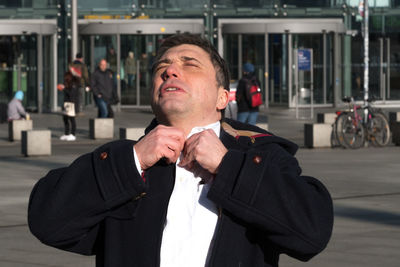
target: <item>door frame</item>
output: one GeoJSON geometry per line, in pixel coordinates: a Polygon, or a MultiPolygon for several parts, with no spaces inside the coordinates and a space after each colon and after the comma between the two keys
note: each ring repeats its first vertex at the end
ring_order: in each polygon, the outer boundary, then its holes
{"type": "Polygon", "coordinates": [[[38,55],[37,60],[37,103],[38,113],[42,113],[43,105],[43,47],[42,49],[43,41],[43,36],[51,36],[52,58],[53,70],[53,74],[51,78],[51,88],[49,88],[51,96],[50,107],[52,111],[57,111],[57,66],[58,52],[57,45],[58,41],[57,36],[57,19],[11,19],[13,20],[5,19],[0,19],[0,36],[18,36],[35,34],[37,38],[37,51],[38,55]]]}
{"type": "MultiPolygon", "coordinates": [[[[269,34],[286,34],[288,39],[288,66],[293,66],[293,55],[292,34],[321,34],[325,35],[332,32],[334,33],[334,38],[333,42],[335,54],[333,75],[335,81],[341,81],[341,73],[337,59],[342,57],[337,56],[341,51],[337,41],[340,33],[346,33],[346,29],[342,19],[329,18],[329,19],[318,18],[314,19],[218,19],[218,51],[222,56],[224,52],[223,49],[224,45],[223,34],[237,34],[240,36],[243,34],[256,34],[265,35],[265,40],[268,41],[269,34]]],[[[296,107],[292,97],[293,83],[293,68],[289,67],[287,72],[288,80],[289,107],[296,107]]],[[[265,70],[269,69],[268,43],[266,41],[265,58],[265,70]]],[[[334,89],[334,96],[341,89],[341,82],[335,82],[334,89]]],[[[242,66],[242,59],[239,58],[238,72],[240,78],[242,66]]],[[[264,84],[265,92],[269,91],[269,83],[267,80],[264,84]]],[[[268,108],[268,93],[265,96],[265,104],[268,108]]],[[[326,84],[326,71],[324,71],[324,84],[326,84]]],[[[326,50],[326,42],[324,42],[324,47],[326,50]]],[[[336,103],[337,99],[332,100],[336,103]]]]}

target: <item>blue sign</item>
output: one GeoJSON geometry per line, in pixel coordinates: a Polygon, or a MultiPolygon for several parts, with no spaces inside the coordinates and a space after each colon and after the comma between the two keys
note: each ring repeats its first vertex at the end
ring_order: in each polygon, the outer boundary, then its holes
{"type": "Polygon", "coordinates": [[[298,49],[298,70],[309,71],[311,70],[311,49],[298,49]]]}

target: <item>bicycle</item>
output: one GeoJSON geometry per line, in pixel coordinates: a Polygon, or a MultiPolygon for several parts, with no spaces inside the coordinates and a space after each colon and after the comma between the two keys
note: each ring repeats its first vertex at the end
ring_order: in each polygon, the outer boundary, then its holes
{"type": "Polygon", "coordinates": [[[336,112],[338,115],[333,126],[333,140],[342,147],[354,149],[362,147],[367,141],[371,143],[375,146],[385,146],[389,143],[391,135],[388,120],[381,109],[374,108],[369,104],[374,100],[368,99],[367,104],[362,106],[355,104],[353,97],[346,97],[342,100],[350,105],[348,111],[340,111],[336,112]]]}

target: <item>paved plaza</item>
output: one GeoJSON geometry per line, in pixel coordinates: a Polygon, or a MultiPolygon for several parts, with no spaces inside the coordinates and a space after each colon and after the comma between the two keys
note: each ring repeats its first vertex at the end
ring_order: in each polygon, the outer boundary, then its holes
{"type": "MultiPolygon", "coordinates": [[[[333,235],[327,249],[307,263],[303,263],[283,255],[280,262],[283,267],[301,266],[322,267],[400,267],[400,148],[393,145],[383,148],[368,147],[356,150],[348,150],[339,148],[309,149],[303,147],[303,130],[304,120],[296,120],[294,110],[275,107],[260,113],[259,121],[268,122],[270,131],[293,141],[301,147],[296,155],[303,169],[303,174],[317,177],[327,186],[334,200],[335,220],[333,235]]],[[[30,234],[26,220],[28,200],[31,189],[37,180],[42,177],[51,169],[67,165],[80,155],[91,151],[108,140],[89,140],[89,118],[94,118],[96,114],[95,108],[87,108],[83,116],[77,117],[77,141],[73,142],[60,141],[59,138],[63,133],[62,117],[58,114],[32,114],[35,129],[50,129],[52,133],[52,156],[24,157],[21,153],[21,142],[8,142],[8,124],[0,124],[0,267],[69,266],[95,266],[93,257],[87,257],[65,252],[43,245],[30,234]]],[[[119,137],[119,127],[144,127],[153,117],[149,109],[125,109],[115,114],[115,138],[119,137]]]]}

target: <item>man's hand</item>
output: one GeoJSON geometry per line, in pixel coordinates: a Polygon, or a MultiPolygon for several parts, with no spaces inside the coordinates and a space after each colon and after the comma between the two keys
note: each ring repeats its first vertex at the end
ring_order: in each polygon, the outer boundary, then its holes
{"type": "Polygon", "coordinates": [[[143,170],[147,169],[152,166],[162,158],[166,159],[167,163],[173,163],[177,161],[184,146],[185,140],[184,132],[178,128],[165,126],[163,125],[159,125],[155,128],[140,140],[134,147],[140,163],[141,167],[143,170]]]}
{"type": "Polygon", "coordinates": [[[219,166],[223,158],[228,151],[222,143],[217,136],[214,131],[209,129],[193,135],[188,139],[186,140],[185,145],[183,152],[183,157],[179,164],[180,167],[184,167],[188,169],[192,169],[195,165],[196,162],[203,168],[208,171],[212,174],[216,174],[219,166]]]}

